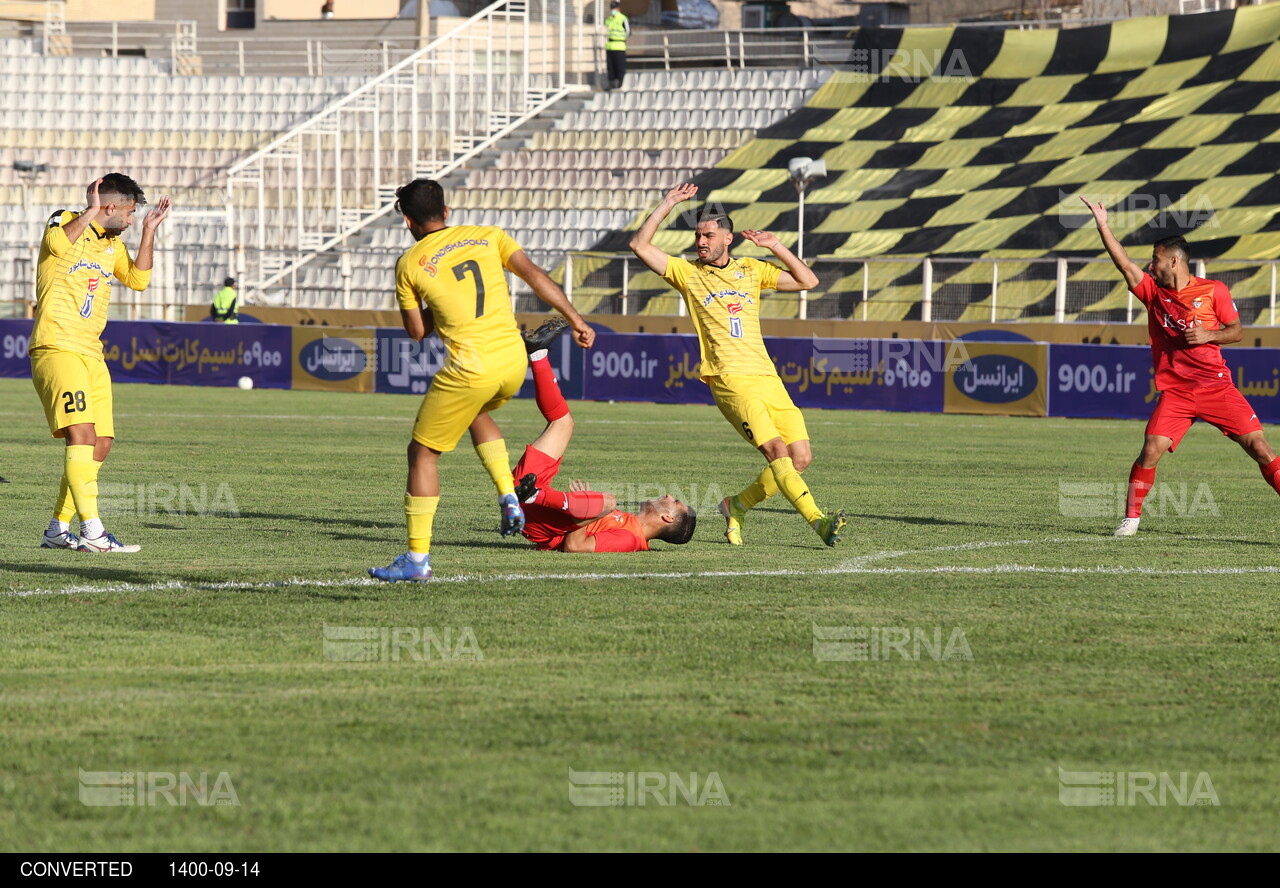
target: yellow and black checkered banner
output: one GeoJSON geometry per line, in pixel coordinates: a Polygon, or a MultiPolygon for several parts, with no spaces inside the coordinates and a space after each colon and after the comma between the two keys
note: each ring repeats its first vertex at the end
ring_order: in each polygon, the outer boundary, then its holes
{"type": "MultiPolygon", "coordinates": [[[[852,66],[837,70],[803,108],[774,124],[695,180],[701,200],[731,214],[736,228],[773,230],[790,247],[797,243],[798,207],[787,164],[798,156],[824,160],[829,173],[806,191],[805,252],[807,256],[1097,257],[1103,249],[1081,194],[1109,207],[1112,230],[1139,261],[1158,237],[1183,233],[1199,257],[1262,259],[1280,256],[1280,3],[1206,14],[1137,18],[1093,27],[1020,31],[971,28],[860,29],[856,32],[852,66]]],[[[911,265],[877,288],[871,304],[873,320],[919,319],[920,303],[896,291],[920,293],[920,267],[911,265]],[[875,312],[877,299],[890,304],[893,317],[875,312]]],[[[656,235],[654,244],[672,254],[690,248],[696,215],[685,212],[656,235]]],[[[657,276],[637,274],[628,288],[637,306],[664,289],[657,276]]],[[[1053,281],[1026,287],[1027,316],[1038,316],[1037,299],[1052,307],[1053,281]]],[[[1109,290],[1093,309],[1125,304],[1127,293],[1108,267],[1109,290]]],[[[947,301],[948,270],[934,274],[934,303],[947,301]]],[[[612,233],[597,249],[626,250],[629,233],[612,233]]],[[[761,253],[740,238],[733,249],[744,256],[761,253]]],[[[846,291],[860,282],[823,282],[846,291]]]]}
{"type": "Polygon", "coordinates": [[[1037,416],[1045,416],[1047,411],[1048,344],[1040,343],[964,343],[968,359],[962,364],[949,367],[944,379],[943,412],[950,413],[1037,416]]]}

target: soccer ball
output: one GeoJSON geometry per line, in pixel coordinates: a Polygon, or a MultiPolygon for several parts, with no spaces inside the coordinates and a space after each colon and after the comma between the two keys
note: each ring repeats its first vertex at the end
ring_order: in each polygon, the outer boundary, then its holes
{"type": "Polygon", "coordinates": [[[243,390],[249,390],[253,388],[254,384],[252,378],[245,376],[239,378],[237,383],[238,387],[243,390]]]}

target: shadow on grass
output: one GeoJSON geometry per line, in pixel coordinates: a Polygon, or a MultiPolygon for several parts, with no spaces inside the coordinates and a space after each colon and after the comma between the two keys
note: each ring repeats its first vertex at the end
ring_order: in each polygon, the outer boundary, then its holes
{"type": "MultiPolygon", "coordinates": [[[[120,583],[147,584],[172,579],[187,582],[192,582],[183,577],[170,576],[164,577],[154,574],[144,574],[136,571],[84,564],[59,566],[40,564],[9,564],[4,565],[4,571],[22,574],[27,574],[47,577],[57,585],[64,585],[69,576],[97,583],[120,583]]],[[[85,553],[69,553],[69,557],[78,558],[96,558],[100,560],[103,556],[95,556],[85,553]]],[[[108,558],[122,558],[128,555],[107,555],[108,558]]]]}
{"type": "Polygon", "coordinates": [[[298,513],[288,514],[253,512],[241,512],[239,518],[258,519],[283,523],[292,522],[303,524],[309,527],[316,525],[327,525],[344,527],[348,529],[391,530],[404,531],[404,522],[384,523],[348,518],[328,518],[298,513]]]}
{"type": "Polygon", "coordinates": [[[888,521],[915,525],[934,526],[1002,527],[1006,526],[986,522],[968,521],[963,521],[916,516],[896,515],[881,515],[846,512],[846,516],[850,519],[867,519],[888,521]]]}

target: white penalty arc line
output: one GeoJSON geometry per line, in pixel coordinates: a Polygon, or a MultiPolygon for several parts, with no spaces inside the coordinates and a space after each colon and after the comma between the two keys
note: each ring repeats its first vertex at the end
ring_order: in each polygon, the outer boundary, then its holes
{"type": "MultiPolygon", "coordinates": [[[[1011,574],[1135,576],[1238,576],[1280,573],[1280,566],[1236,567],[1213,567],[1182,569],[1107,566],[1077,567],[1050,567],[1014,564],[983,566],[890,567],[872,566],[872,562],[907,556],[1028,545],[1077,542],[1104,542],[1102,538],[1082,536],[1030,540],[978,542],[913,550],[884,551],[854,558],[834,568],[718,571],[663,571],[616,573],[610,572],[514,573],[491,575],[450,575],[433,578],[428,585],[465,583],[480,584],[503,582],[630,580],[727,578],[926,575],[988,575],[1011,574]]],[[[3,594],[10,597],[95,594],[118,592],[257,591],[297,588],[385,587],[389,584],[367,577],[356,577],[332,580],[310,580],[296,577],[286,580],[254,583],[229,581],[205,583],[173,580],[146,584],[81,585],[57,589],[12,590],[3,594]]]]}

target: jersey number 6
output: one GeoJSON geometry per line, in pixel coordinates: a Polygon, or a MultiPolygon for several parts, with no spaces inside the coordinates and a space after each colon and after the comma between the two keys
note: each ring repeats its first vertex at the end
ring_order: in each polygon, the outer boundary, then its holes
{"type": "Polygon", "coordinates": [[[477,262],[473,260],[467,260],[451,268],[456,280],[461,282],[469,272],[473,277],[476,289],[476,310],[475,314],[477,318],[483,315],[485,290],[480,268],[477,262]]]}

